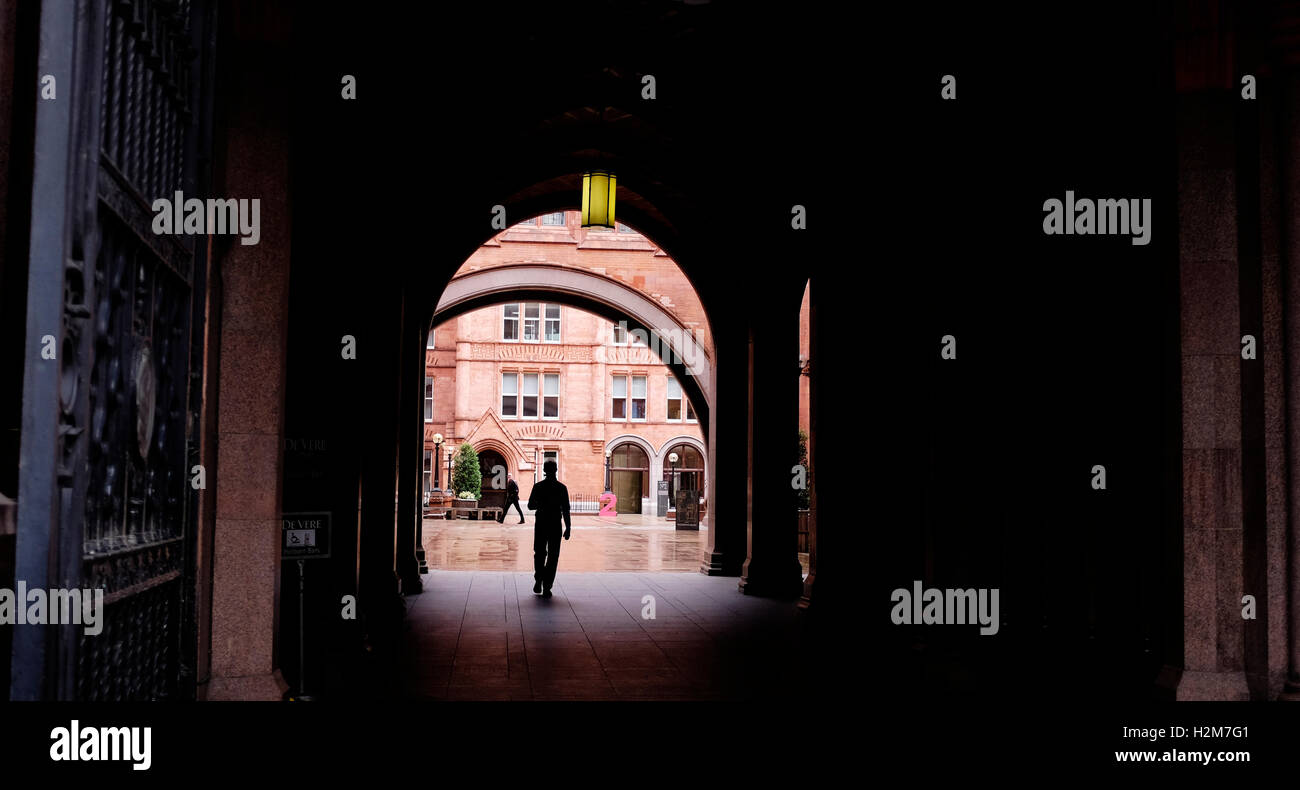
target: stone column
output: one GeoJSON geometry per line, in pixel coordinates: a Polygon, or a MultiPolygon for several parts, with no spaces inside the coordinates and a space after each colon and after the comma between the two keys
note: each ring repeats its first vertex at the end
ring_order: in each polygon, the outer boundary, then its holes
{"type": "Polygon", "coordinates": [[[422,412],[425,369],[425,353],[426,339],[417,322],[409,320],[414,311],[407,310],[403,324],[399,379],[401,383],[398,447],[399,451],[398,477],[397,568],[401,581],[402,595],[415,594],[422,590],[417,540],[422,512],[423,422],[422,412]]]}
{"type": "Polygon", "coordinates": [[[749,356],[749,408],[747,413],[749,500],[747,519],[748,550],[739,586],[746,594],[786,597],[800,596],[803,586],[802,570],[797,557],[797,499],[790,472],[796,458],[798,418],[798,299],[786,299],[780,289],[775,289],[771,301],[754,305],[753,315],[758,318],[750,328],[749,356]]]}
{"type": "Polygon", "coordinates": [[[714,401],[708,419],[706,487],[708,504],[706,544],[700,571],[706,575],[739,576],[746,556],[746,543],[744,513],[748,494],[745,462],[746,442],[747,340],[742,329],[729,322],[720,322],[714,326],[715,359],[714,371],[714,401]]]}
{"type": "Polygon", "coordinates": [[[1281,248],[1284,327],[1286,500],[1288,504],[1287,525],[1290,562],[1286,587],[1289,606],[1287,635],[1289,667],[1282,699],[1300,702],[1300,103],[1300,53],[1294,53],[1288,67],[1279,75],[1278,86],[1282,94],[1279,100],[1278,157],[1281,176],[1281,248]]]}
{"type": "MultiPolygon", "coordinates": [[[[1290,343],[1284,320],[1293,308],[1285,308],[1282,238],[1285,171],[1286,146],[1295,144],[1280,127],[1278,112],[1296,98],[1286,96],[1287,81],[1261,77],[1259,96],[1254,102],[1240,102],[1243,111],[1258,112],[1251,126],[1259,139],[1253,171],[1256,175],[1259,228],[1259,276],[1260,314],[1258,364],[1263,367],[1252,372],[1261,377],[1260,478],[1263,533],[1258,540],[1257,561],[1246,565],[1249,593],[1257,596],[1257,620],[1247,623],[1247,673],[1256,697],[1276,698],[1284,689],[1290,663],[1288,636],[1288,496],[1287,427],[1288,423],[1286,354],[1290,343]]],[[[1244,64],[1238,71],[1260,71],[1244,64]]]]}
{"type": "Polygon", "coordinates": [[[215,700],[278,700],[288,688],[278,668],[279,601],[285,374],[290,256],[289,127],[284,97],[291,89],[273,75],[285,73],[273,57],[249,57],[235,73],[229,120],[223,197],[260,199],[260,242],[253,246],[217,239],[227,252],[219,263],[222,281],[217,446],[217,468],[208,472],[208,486],[216,488],[216,515],[212,567],[211,677],[205,698],[215,700]]]}
{"type": "Polygon", "coordinates": [[[1177,699],[1249,699],[1244,669],[1244,634],[1240,607],[1243,581],[1243,526],[1239,290],[1237,251],[1235,143],[1231,97],[1217,89],[1178,96],[1179,228],[1183,442],[1182,456],[1184,515],[1184,670],[1177,689],[1177,699]]]}
{"type": "Polygon", "coordinates": [[[397,511],[395,499],[400,438],[402,306],[400,291],[386,281],[370,282],[369,307],[365,314],[366,330],[357,335],[358,374],[365,377],[364,412],[369,428],[363,442],[361,524],[361,606],[370,612],[374,625],[381,626],[400,610],[400,580],[397,570],[397,511]]]}

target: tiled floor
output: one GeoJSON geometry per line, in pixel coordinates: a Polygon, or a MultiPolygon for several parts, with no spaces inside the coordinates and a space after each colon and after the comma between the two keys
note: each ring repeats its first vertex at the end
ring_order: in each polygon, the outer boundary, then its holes
{"type": "Polygon", "coordinates": [[[650,700],[745,699],[798,696],[801,682],[797,649],[801,621],[794,603],[740,595],[735,577],[710,577],[695,573],[565,573],[563,553],[552,600],[533,595],[531,572],[431,571],[424,579],[424,592],[407,597],[406,637],[401,658],[404,694],[410,698],[447,700],[646,699],[650,700]],[[654,619],[643,618],[646,595],[654,598],[654,619]]]}

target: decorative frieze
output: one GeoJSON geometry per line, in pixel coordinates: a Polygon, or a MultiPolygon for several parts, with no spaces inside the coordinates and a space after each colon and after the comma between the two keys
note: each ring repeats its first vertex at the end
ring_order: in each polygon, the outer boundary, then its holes
{"type": "Polygon", "coordinates": [[[519,425],[514,431],[514,435],[518,438],[562,439],[564,434],[563,424],[553,423],[528,423],[519,425]]]}
{"type": "Polygon", "coordinates": [[[584,363],[592,361],[592,347],[588,345],[531,343],[473,343],[470,347],[470,359],[481,360],[512,362],[565,363],[584,363]]]}

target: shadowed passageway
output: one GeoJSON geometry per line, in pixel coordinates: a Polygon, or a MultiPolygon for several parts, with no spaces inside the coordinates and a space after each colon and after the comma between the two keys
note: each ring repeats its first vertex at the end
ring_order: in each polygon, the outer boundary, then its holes
{"type": "Polygon", "coordinates": [[[408,597],[407,633],[399,663],[404,673],[401,693],[410,698],[444,700],[655,699],[749,699],[785,697],[800,693],[799,655],[792,650],[800,626],[798,613],[786,602],[736,595],[736,579],[684,573],[560,573],[550,601],[531,594],[531,573],[431,571],[422,594],[408,597]],[[654,596],[654,619],[643,618],[646,595],[654,596]]]}

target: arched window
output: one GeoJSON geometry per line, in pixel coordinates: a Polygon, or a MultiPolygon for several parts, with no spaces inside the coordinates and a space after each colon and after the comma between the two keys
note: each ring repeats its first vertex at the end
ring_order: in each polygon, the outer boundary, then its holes
{"type": "Polygon", "coordinates": [[[669,482],[669,498],[670,506],[675,508],[678,490],[694,490],[702,494],[704,482],[704,458],[696,447],[683,443],[671,447],[663,457],[663,479],[669,482]],[[679,458],[675,465],[669,460],[674,452],[679,458]]]}

